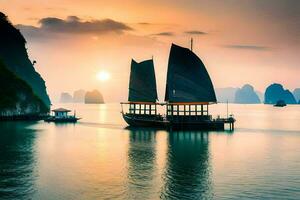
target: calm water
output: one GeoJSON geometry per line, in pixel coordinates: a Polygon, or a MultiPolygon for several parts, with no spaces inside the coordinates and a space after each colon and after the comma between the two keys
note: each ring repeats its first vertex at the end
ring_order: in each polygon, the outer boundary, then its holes
{"type": "MultiPolygon", "coordinates": [[[[121,118],[119,105],[115,104],[103,105],[66,105],[64,107],[70,108],[74,107],[79,115],[84,118],[78,123],[59,125],[41,122],[33,123],[0,123],[0,199],[139,199],[280,199],[300,199],[300,106],[289,106],[285,108],[275,108],[263,105],[230,105],[230,109],[238,120],[235,132],[172,132],[149,130],[136,130],[132,131],[124,129],[126,125],[121,118]]],[[[226,113],[226,104],[219,104],[211,107],[212,114],[226,113]]]]}

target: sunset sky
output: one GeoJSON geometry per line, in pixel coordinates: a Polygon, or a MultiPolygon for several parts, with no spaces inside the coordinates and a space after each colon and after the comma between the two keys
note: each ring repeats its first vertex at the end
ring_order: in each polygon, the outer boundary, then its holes
{"type": "Polygon", "coordinates": [[[246,83],[250,83],[258,90],[263,92],[268,85],[274,82],[281,83],[290,90],[300,86],[300,0],[177,0],[153,0],[149,1],[141,0],[112,0],[108,1],[94,0],[0,0],[0,10],[8,16],[11,22],[19,28],[26,38],[30,59],[37,61],[36,68],[45,80],[51,98],[55,101],[61,92],[68,92],[72,94],[74,90],[81,89],[89,90],[98,89],[104,94],[104,98],[108,101],[118,101],[127,99],[127,92],[131,57],[139,61],[153,57],[155,66],[159,95],[159,99],[163,100],[165,85],[168,56],[172,42],[189,48],[190,38],[194,37],[194,51],[204,62],[209,72],[215,87],[240,87],[246,83]]]}

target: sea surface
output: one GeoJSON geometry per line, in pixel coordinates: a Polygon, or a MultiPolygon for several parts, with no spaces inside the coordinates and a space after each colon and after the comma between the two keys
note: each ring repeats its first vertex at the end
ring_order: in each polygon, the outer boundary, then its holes
{"type": "MultiPolygon", "coordinates": [[[[221,132],[172,132],[144,129],[128,130],[120,114],[120,105],[116,104],[93,105],[75,104],[54,105],[76,110],[77,115],[83,118],[76,124],[58,124],[41,122],[0,122],[0,199],[40,199],[44,200],[77,199],[135,199],[139,200],[154,199],[270,199],[300,199],[300,106],[288,106],[284,108],[277,108],[266,105],[229,105],[229,112],[234,114],[237,120],[234,132],[225,131],[221,132]]],[[[226,115],[226,104],[211,105],[210,112],[215,116],[219,114],[226,115]]]]}

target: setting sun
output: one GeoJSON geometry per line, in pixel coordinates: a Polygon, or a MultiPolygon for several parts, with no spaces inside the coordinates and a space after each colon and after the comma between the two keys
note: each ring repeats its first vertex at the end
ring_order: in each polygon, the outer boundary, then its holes
{"type": "Polygon", "coordinates": [[[106,80],[110,79],[110,74],[109,73],[105,71],[100,71],[102,72],[98,72],[96,76],[98,80],[103,81],[108,81],[106,80]]]}

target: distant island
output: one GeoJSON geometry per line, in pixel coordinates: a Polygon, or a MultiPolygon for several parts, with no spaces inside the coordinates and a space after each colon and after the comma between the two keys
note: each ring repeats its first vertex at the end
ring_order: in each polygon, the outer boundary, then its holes
{"type": "Polygon", "coordinates": [[[73,96],[73,102],[78,103],[83,103],[85,98],[86,91],[81,89],[79,90],[74,91],[73,96]]]}
{"type": "Polygon", "coordinates": [[[40,75],[35,70],[33,65],[28,57],[26,46],[26,41],[18,29],[15,28],[9,21],[6,15],[0,12],[0,60],[0,119],[27,119],[28,117],[32,119],[48,113],[50,108],[50,100],[46,90],[45,82],[40,75]]]}
{"type": "Polygon", "coordinates": [[[235,97],[236,91],[240,88],[229,87],[225,87],[227,88],[216,88],[215,90],[218,102],[222,103],[226,103],[228,101],[230,103],[235,103],[235,97]]]}
{"type": "Polygon", "coordinates": [[[296,88],[293,92],[293,93],[289,90],[284,88],[281,84],[275,83],[270,85],[266,88],[266,89],[264,93],[258,91],[254,89],[254,87],[249,84],[245,84],[242,88],[227,87],[225,88],[216,88],[216,93],[218,101],[218,102],[222,103],[226,103],[228,101],[229,103],[248,104],[257,104],[261,103],[270,104],[275,104],[279,101],[281,100],[285,102],[287,104],[300,104],[300,88],[296,88]]]}
{"type": "Polygon", "coordinates": [[[73,98],[69,93],[65,92],[64,92],[62,93],[61,94],[60,99],[60,103],[69,103],[73,102],[73,98]]]}
{"type": "Polygon", "coordinates": [[[60,98],[60,103],[77,103],[94,104],[102,104],[104,103],[104,99],[102,93],[97,90],[90,91],[86,92],[87,91],[81,89],[79,90],[74,91],[73,96],[69,93],[65,92],[62,92],[60,98]]]}
{"type": "Polygon", "coordinates": [[[277,83],[273,83],[275,84],[272,84],[268,87],[267,88],[265,94],[265,104],[275,104],[279,101],[283,101],[287,104],[297,104],[297,102],[293,94],[289,91],[290,90],[284,89],[282,85],[277,83]]]}
{"type": "Polygon", "coordinates": [[[249,104],[257,104],[262,102],[262,100],[260,96],[264,96],[263,95],[261,92],[257,91],[254,90],[254,87],[249,84],[247,84],[240,88],[229,87],[223,88],[216,88],[216,93],[218,101],[218,102],[222,103],[226,103],[227,101],[230,103],[249,104]]]}
{"type": "Polygon", "coordinates": [[[242,87],[242,88],[237,90],[235,96],[235,103],[242,104],[260,104],[261,102],[257,94],[254,90],[253,86],[247,84],[242,87]]]}
{"type": "Polygon", "coordinates": [[[97,90],[92,90],[94,91],[90,91],[86,93],[85,98],[85,103],[88,104],[103,104],[104,102],[104,100],[102,94],[97,90]]]}

